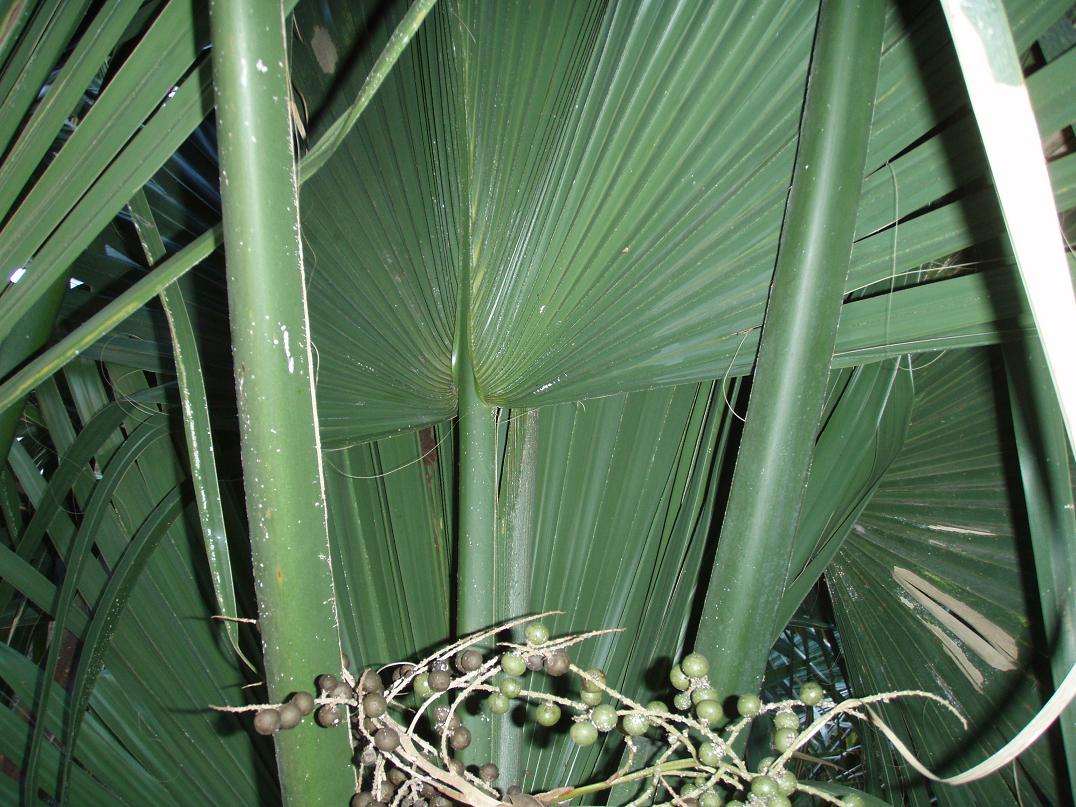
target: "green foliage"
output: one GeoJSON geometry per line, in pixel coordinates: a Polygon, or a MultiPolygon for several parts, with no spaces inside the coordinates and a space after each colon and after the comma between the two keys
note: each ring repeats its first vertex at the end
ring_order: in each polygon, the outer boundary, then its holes
{"type": "MultiPolygon", "coordinates": [[[[548,2],[441,0],[365,107],[355,101],[408,4],[305,1],[288,26],[300,153],[314,153],[342,116],[363,109],[356,125],[303,188],[300,201],[338,617],[345,652],[372,662],[416,657],[457,630],[458,582],[459,391],[452,377],[462,279],[478,403],[495,417],[494,512],[489,600],[497,618],[559,607],[552,633],[623,627],[624,635],[596,639],[577,660],[643,701],[663,692],[670,664],[691,644],[738,444],[738,419],[756,355],[794,158],[817,7],[771,0],[734,7],[696,0],[548,2]]],[[[256,633],[242,624],[226,632],[211,615],[255,615],[242,507],[223,270],[205,4],[176,0],[87,4],[44,1],[0,5],[0,272],[28,271],[0,295],[0,423],[16,437],[0,477],[0,604],[7,643],[0,647],[0,753],[24,773],[38,711],[38,785],[52,797],[69,754],[69,804],[273,803],[279,798],[269,746],[240,721],[208,715],[206,705],[264,700],[237,659],[234,642],[259,666],[256,633]],[[182,301],[201,360],[203,435],[212,438],[220,495],[208,511],[186,499],[174,521],[160,515],[189,484],[210,493],[213,482],[189,469],[183,411],[170,379],[191,366],[154,297],[186,275],[182,301]],[[141,191],[161,233],[151,272],[125,209],[141,191]]],[[[926,0],[887,9],[876,104],[837,339],[831,379],[792,561],[773,594],[781,615],[757,635],[759,649],[773,645],[763,693],[791,695],[804,677],[821,677],[828,695],[920,686],[954,698],[977,725],[970,739],[917,710],[886,706],[885,715],[932,762],[955,767],[991,752],[1038,708],[1051,682],[1042,605],[1062,596],[1072,575],[1035,576],[1026,530],[1038,543],[1063,484],[1052,478],[1049,504],[1032,478],[1034,434],[1010,431],[1008,400],[1022,418],[1021,385],[988,370],[995,354],[969,348],[1008,342],[1034,328],[1020,296],[989,173],[940,10],[926,0]],[[972,606],[1017,642],[1015,669],[989,667],[955,626],[926,605],[935,589],[972,606]],[[820,578],[834,600],[814,599],[820,578]]],[[[1076,121],[1073,54],[1035,45],[1070,3],[1010,0],[1005,6],[1027,72],[1059,210],[1076,208],[1076,158],[1057,134],[1076,121]]],[[[622,759],[605,734],[583,749],[560,733],[514,729],[513,710],[491,722],[505,778],[535,788],[610,774],[622,759]]],[[[847,770],[800,761],[812,780],[835,775],[893,803],[927,804],[929,788],[907,784],[875,734],[841,725],[810,750],[847,770]]],[[[940,804],[1065,801],[1065,762],[1048,737],[1009,771],[966,789],[937,788],[940,804]]],[[[0,801],[15,803],[20,784],[1,776],[0,801]]]]}

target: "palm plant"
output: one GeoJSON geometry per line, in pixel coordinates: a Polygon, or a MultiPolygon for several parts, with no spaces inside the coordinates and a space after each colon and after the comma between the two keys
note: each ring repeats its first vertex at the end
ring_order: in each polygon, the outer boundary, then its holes
{"type": "MultiPolygon", "coordinates": [[[[346,803],[355,785],[345,735],[305,724],[270,741],[207,705],[276,702],[338,665],[339,651],[366,666],[419,657],[435,644],[518,615],[556,609],[554,632],[624,627],[581,648],[578,660],[637,698],[665,695],[669,661],[694,647],[710,653],[722,693],[779,692],[811,676],[838,695],[921,688],[942,695],[970,720],[970,731],[922,703],[882,705],[879,712],[928,767],[950,773],[979,761],[1017,734],[1070,674],[1074,658],[1070,377],[1032,277],[1062,255],[1052,213],[1022,220],[1007,170],[1037,149],[1007,150],[982,94],[1026,79],[1058,211],[1076,208],[1072,4],[1055,0],[1006,0],[981,51],[994,61],[984,86],[956,5],[669,1],[217,2],[182,0],[7,0],[0,7],[0,257],[9,282],[0,298],[0,440],[10,448],[0,479],[0,605],[6,642],[0,646],[0,792],[4,803],[346,803]]],[[[869,725],[846,726],[813,746],[797,772],[853,785],[891,804],[1066,804],[1073,796],[1073,709],[1006,769],[959,789],[922,780],[869,725]]],[[[615,742],[580,748],[514,714],[473,719],[475,763],[496,757],[504,779],[532,791],[607,774],[620,760],[615,742]]],[[[1072,291],[1064,272],[1050,295],[1071,318],[1072,291]]]]}

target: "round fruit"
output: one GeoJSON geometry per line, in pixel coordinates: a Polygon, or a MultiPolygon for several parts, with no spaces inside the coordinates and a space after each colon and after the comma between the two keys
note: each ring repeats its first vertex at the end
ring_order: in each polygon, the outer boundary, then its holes
{"type": "Polygon", "coordinates": [[[723,803],[723,799],[720,794],[712,790],[706,790],[699,796],[699,800],[701,807],[722,807],[723,803]]]}
{"type": "Polygon", "coordinates": [[[580,700],[584,703],[591,706],[596,706],[602,702],[603,698],[603,693],[599,691],[598,692],[594,692],[583,690],[580,694],[580,700]]]}
{"type": "Polygon", "coordinates": [[[310,693],[301,691],[294,694],[290,700],[299,710],[303,716],[308,715],[315,709],[315,699],[310,693]]]}
{"type": "Polygon", "coordinates": [[[784,710],[777,712],[774,716],[774,725],[776,729],[791,729],[798,730],[800,725],[799,717],[793,712],[789,710],[784,710]]]}
{"type": "Polygon", "coordinates": [[[449,799],[441,795],[436,795],[430,802],[430,807],[452,807],[453,802],[449,799]]]}
{"type": "Polygon", "coordinates": [[[768,776],[761,775],[755,777],[751,783],[751,793],[761,798],[769,798],[778,794],[777,785],[774,779],[768,776]]]}
{"type": "Polygon", "coordinates": [[[570,665],[570,659],[567,653],[562,650],[558,650],[544,658],[544,669],[546,673],[552,676],[557,677],[561,676],[568,672],[570,665]]]}
{"type": "Polygon", "coordinates": [[[707,741],[701,744],[698,751],[699,759],[703,764],[709,767],[716,767],[721,762],[723,755],[720,748],[715,743],[707,741]]]}
{"type": "Polygon", "coordinates": [[[439,670],[433,670],[428,675],[428,684],[431,690],[435,692],[444,692],[450,687],[452,680],[450,672],[439,670]]]}
{"type": "Polygon", "coordinates": [[[407,779],[407,775],[401,770],[397,768],[394,768],[389,771],[388,776],[389,780],[395,785],[398,786],[402,785],[407,779]]]}
{"type": "Polygon", "coordinates": [[[281,729],[291,729],[298,725],[302,720],[303,714],[299,708],[292,702],[284,704],[278,708],[281,729]]]}
{"type": "Polygon", "coordinates": [[[454,759],[449,759],[447,767],[452,773],[458,776],[463,776],[465,771],[465,766],[460,760],[454,759]]]}
{"type": "Polygon", "coordinates": [[[592,722],[579,722],[573,724],[569,732],[571,740],[581,747],[592,745],[598,739],[598,729],[592,722]]]}
{"type": "Polygon", "coordinates": [[[792,807],[791,801],[787,798],[779,794],[769,800],[767,807],[792,807]]]}
{"type": "Polygon", "coordinates": [[[413,681],[413,688],[416,695],[423,699],[428,698],[434,694],[432,689],[429,685],[429,673],[420,673],[413,681]]]}
{"type": "Polygon", "coordinates": [[[700,803],[695,797],[691,796],[692,797],[687,797],[680,800],[683,807],[700,807],[700,803]]]}
{"type": "Polygon", "coordinates": [[[353,694],[353,690],[345,683],[339,683],[332,691],[329,696],[335,699],[348,700],[352,698],[353,694]]]}
{"type": "Polygon", "coordinates": [[[679,665],[674,665],[671,670],[669,675],[670,681],[674,688],[684,691],[690,688],[691,682],[679,665]]]}
{"type": "Polygon", "coordinates": [[[617,719],[617,713],[613,706],[606,704],[595,706],[591,714],[591,720],[598,730],[602,732],[606,732],[610,731],[616,727],[617,719]]]}
{"type": "Polygon", "coordinates": [[[784,796],[790,796],[795,792],[798,782],[797,778],[791,770],[783,769],[774,776],[780,794],[784,796]]]}
{"type": "Polygon", "coordinates": [[[318,677],[316,681],[318,687],[321,693],[326,694],[331,693],[340,683],[335,675],[326,673],[318,677]]]}
{"type": "Polygon", "coordinates": [[[364,715],[369,718],[375,718],[383,716],[387,711],[387,702],[383,694],[377,693],[370,693],[365,695],[362,702],[364,715]]]}
{"type": "Polygon", "coordinates": [[[796,731],[792,729],[781,729],[775,732],[773,740],[773,747],[778,753],[783,753],[789,749],[793,744],[798,736],[796,731]]]}
{"type": "Polygon", "coordinates": [[[709,663],[707,658],[703,655],[694,651],[681,661],[680,666],[683,673],[690,678],[700,678],[708,674],[709,668],[709,663]]]}
{"type": "Polygon", "coordinates": [[[805,704],[809,706],[815,706],[823,700],[824,694],[822,687],[816,682],[811,681],[804,684],[799,691],[799,699],[805,704]]]}
{"type": "Polygon", "coordinates": [[[692,703],[690,694],[686,692],[680,692],[673,698],[673,704],[678,710],[685,711],[691,707],[692,703]]]}
{"type": "Polygon", "coordinates": [[[587,671],[587,677],[583,678],[582,685],[582,690],[590,692],[602,692],[601,686],[605,685],[606,681],[606,677],[603,671],[599,669],[592,669],[587,671]]]}
{"type": "Polygon", "coordinates": [[[526,671],[526,663],[522,656],[515,653],[506,653],[501,658],[500,663],[503,671],[509,675],[514,676],[520,676],[526,671]]]}
{"type": "Polygon", "coordinates": [[[646,706],[647,711],[666,714],[669,713],[669,707],[662,701],[654,700],[647,703],[646,706]]]}
{"type": "Polygon", "coordinates": [[[281,725],[281,717],[279,712],[276,708],[260,709],[256,714],[254,721],[254,728],[259,734],[266,735],[270,735],[277,731],[281,725]]]}
{"type": "Polygon", "coordinates": [[[527,656],[525,660],[525,665],[528,670],[535,671],[542,670],[544,665],[544,658],[541,654],[535,653],[527,656]]]}
{"type": "Polygon", "coordinates": [[[518,678],[506,677],[501,679],[499,686],[500,692],[505,696],[510,698],[518,696],[522,690],[522,686],[521,682],[518,678]]]}
{"type": "Polygon", "coordinates": [[[857,794],[848,794],[843,797],[842,802],[845,807],[864,807],[865,803],[861,796],[857,794]]]}
{"type": "Polygon", "coordinates": [[[463,673],[472,672],[479,669],[483,663],[483,658],[481,653],[473,649],[466,649],[457,654],[454,661],[458,670],[463,673]]]}
{"type": "Polygon", "coordinates": [[[349,803],[350,807],[367,807],[373,801],[373,797],[371,793],[363,791],[364,792],[357,793],[352,797],[349,803]]]}
{"type": "Polygon", "coordinates": [[[650,726],[648,719],[642,714],[638,713],[633,713],[624,716],[622,719],[622,729],[624,733],[630,736],[640,736],[644,734],[650,726]]]}
{"type": "Polygon", "coordinates": [[[715,700],[704,700],[699,702],[695,706],[695,711],[697,716],[711,726],[713,726],[725,718],[721,704],[715,700]]]}
{"type": "Polygon", "coordinates": [[[545,702],[537,706],[536,715],[536,719],[539,724],[546,727],[552,727],[561,719],[561,709],[557,704],[545,702]]]}
{"type": "Polygon", "coordinates": [[[509,698],[501,692],[496,692],[489,695],[486,701],[486,705],[490,712],[497,715],[504,715],[510,710],[511,706],[509,698]]]}
{"type": "Polygon", "coordinates": [[[490,763],[486,763],[479,767],[479,778],[486,782],[492,782],[497,779],[499,772],[497,765],[490,763]]]}
{"type": "Polygon", "coordinates": [[[530,622],[525,629],[525,634],[528,642],[533,645],[541,645],[548,641],[550,637],[549,629],[542,622],[530,622]]]}
{"type": "Polygon", "coordinates": [[[399,746],[400,742],[399,737],[396,731],[389,727],[382,727],[375,733],[373,738],[374,744],[379,750],[389,752],[395,751],[399,746]]]}
{"type": "Polygon", "coordinates": [[[776,758],[772,756],[768,756],[758,761],[758,768],[759,772],[766,771],[775,763],[776,758]]]}
{"type": "Polygon", "coordinates": [[[700,687],[692,690],[691,694],[692,702],[697,704],[698,703],[705,700],[710,700],[719,701],[720,697],[716,690],[709,687],[700,687]]]}
{"type": "Polygon", "coordinates": [[[316,722],[321,726],[327,728],[335,727],[341,723],[342,718],[339,707],[335,705],[326,704],[320,707],[316,713],[316,722]]]}
{"type": "Polygon", "coordinates": [[[359,688],[362,692],[369,693],[380,693],[384,692],[385,688],[384,684],[379,674],[374,669],[366,669],[360,677],[359,684],[359,688]]]}
{"type": "Polygon", "coordinates": [[[460,726],[453,731],[449,738],[449,743],[452,748],[457,751],[465,749],[470,745],[472,737],[469,729],[464,726],[460,726]]]}
{"type": "Polygon", "coordinates": [[[380,802],[386,803],[391,800],[396,791],[396,787],[389,781],[385,780],[381,784],[376,793],[380,802]]]}
{"type": "Polygon", "coordinates": [[[516,795],[522,795],[523,793],[522,788],[517,785],[510,785],[505,792],[505,795],[509,796],[516,795]]]}
{"type": "Polygon", "coordinates": [[[756,695],[752,694],[746,694],[740,696],[737,701],[737,711],[741,716],[748,717],[754,717],[761,711],[762,705],[760,698],[756,695]]]}

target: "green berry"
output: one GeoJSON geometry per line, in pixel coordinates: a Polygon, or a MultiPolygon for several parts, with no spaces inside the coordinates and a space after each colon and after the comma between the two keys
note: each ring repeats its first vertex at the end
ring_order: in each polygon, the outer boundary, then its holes
{"type": "Polygon", "coordinates": [[[587,671],[587,677],[582,680],[582,690],[590,692],[602,692],[601,685],[605,685],[606,681],[606,677],[603,671],[599,669],[592,669],[587,671]]]}
{"type": "Polygon", "coordinates": [[[534,622],[527,624],[525,630],[525,634],[528,642],[533,645],[541,645],[548,641],[550,637],[549,629],[542,622],[534,622]]]}
{"type": "Polygon", "coordinates": [[[673,698],[673,704],[679,711],[686,711],[691,707],[692,703],[690,694],[686,692],[680,692],[673,698]]]}
{"type": "Polygon", "coordinates": [[[513,676],[521,676],[526,670],[526,663],[522,656],[515,653],[506,653],[501,658],[500,663],[503,671],[507,674],[513,676]]]}
{"type": "Polygon", "coordinates": [[[720,794],[712,790],[705,790],[699,797],[700,807],[722,807],[723,800],[720,794]]]}
{"type": "Polygon", "coordinates": [[[721,704],[715,700],[704,700],[699,702],[695,706],[695,712],[699,719],[704,721],[710,726],[714,726],[724,718],[724,714],[721,704]]]}
{"type": "Polygon", "coordinates": [[[766,807],[792,807],[791,801],[783,795],[778,794],[778,795],[771,797],[766,807]]]}
{"type": "Polygon", "coordinates": [[[696,689],[692,690],[691,694],[692,702],[696,704],[706,700],[720,701],[720,696],[713,688],[707,687],[701,687],[696,689]]]}
{"type": "Polygon", "coordinates": [[[781,729],[775,732],[773,740],[773,747],[778,753],[783,753],[789,749],[793,744],[798,736],[796,731],[792,729],[781,729]]]}
{"type": "Polygon", "coordinates": [[[682,669],[680,665],[674,665],[671,670],[669,675],[670,681],[673,687],[681,691],[688,690],[692,684],[682,669]]]}
{"type": "Polygon", "coordinates": [[[772,756],[767,756],[759,761],[758,765],[758,769],[760,772],[768,770],[773,765],[776,760],[776,758],[772,756]]]}
{"type": "Polygon", "coordinates": [[[818,704],[823,700],[824,692],[820,684],[816,682],[811,681],[804,684],[799,691],[799,700],[810,707],[818,704]]]}
{"type": "Polygon", "coordinates": [[[716,767],[721,761],[723,757],[722,751],[716,743],[708,741],[700,744],[698,753],[700,762],[709,767],[716,767]]]}
{"type": "Polygon", "coordinates": [[[602,702],[603,698],[603,693],[599,691],[598,692],[594,692],[583,690],[580,694],[580,698],[585,705],[596,706],[602,702]]]}
{"type": "Polygon", "coordinates": [[[281,725],[281,716],[279,712],[276,708],[260,709],[256,714],[254,720],[254,728],[259,734],[266,735],[270,735],[277,731],[281,725]]]}
{"type": "Polygon", "coordinates": [[[800,725],[799,717],[793,712],[789,710],[784,710],[777,712],[774,716],[774,725],[776,729],[791,729],[798,730],[800,725]]]}
{"type": "Polygon", "coordinates": [[[667,714],[669,710],[668,706],[662,701],[654,700],[646,703],[646,710],[651,712],[667,714]]]}
{"type": "Polygon", "coordinates": [[[501,678],[499,685],[500,692],[505,696],[510,698],[517,697],[522,690],[522,686],[521,682],[518,678],[510,677],[501,678]]]}
{"type": "Polygon", "coordinates": [[[617,719],[617,713],[613,706],[606,704],[602,704],[594,708],[591,715],[591,720],[598,730],[602,732],[606,732],[610,731],[616,727],[617,719]]]}
{"type": "Polygon", "coordinates": [[[843,797],[842,802],[845,807],[864,807],[865,803],[861,796],[857,794],[848,794],[843,797]]]}
{"type": "Polygon", "coordinates": [[[573,724],[569,733],[571,740],[581,747],[585,747],[593,744],[598,739],[598,729],[592,722],[579,722],[573,724]]]}
{"type": "Polygon", "coordinates": [[[759,775],[752,780],[750,790],[752,794],[761,798],[769,798],[778,795],[777,785],[774,779],[765,775],[759,775]]]}
{"type": "Polygon", "coordinates": [[[622,729],[624,733],[630,736],[641,736],[648,730],[650,723],[644,715],[639,713],[634,713],[623,716],[622,720],[622,729]]]}
{"type": "Polygon", "coordinates": [[[748,717],[754,717],[761,711],[762,705],[760,698],[756,695],[752,694],[746,694],[740,696],[737,701],[737,711],[741,716],[748,717]]]}
{"type": "Polygon", "coordinates": [[[429,684],[429,673],[421,673],[413,680],[413,688],[416,695],[422,699],[426,699],[433,695],[433,691],[429,684]]]}
{"type": "Polygon", "coordinates": [[[707,675],[709,668],[709,663],[707,658],[703,655],[694,651],[681,661],[680,666],[683,673],[690,678],[700,678],[707,675]]]}
{"type": "Polygon", "coordinates": [[[486,700],[486,706],[492,714],[499,715],[504,715],[510,710],[511,706],[509,698],[501,692],[494,692],[486,700]]]}
{"type": "Polygon", "coordinates": [[[537,706],[536,715],[536,719],[539,724],[546,727],[552,727],[561,719],[561,709],[557,704],[545,702],[537,706]]]}
{"type": "Polygon", "coordinates": [[[777,783],[779,793],[784,796],[790,796],[795,792],[798,782],[797,778],[793,772],[787,769],[783,769],[773,777],[777,783]]]}

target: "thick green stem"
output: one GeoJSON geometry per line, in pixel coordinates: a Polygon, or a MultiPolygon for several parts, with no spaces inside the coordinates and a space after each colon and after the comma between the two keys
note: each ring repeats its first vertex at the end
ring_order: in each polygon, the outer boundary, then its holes
{"type": "MultiPolygon", "coordinates": [[[[1014,345],[1006,350],[1006,362],[1014,427],[1044,625],[1045,639],[1055,686],[1059,686],[1076,661],[1076,550],[1071,539],[1076,532],[1076,522],[1067,436],[1050,373],[1038,339],[1033,339],[1021,349],[1014,345]]],[[[1068,767],[1071,791],[1076,798],[1076,706],[1070,705],[1059,721],[1068,767]]]]}
{"type": "MultiPolygon", "coordinates": [[[[469,278],[465,269],[461,276],[453,364],[453,369],[459,397],[459,480],[456,615],[456,633],[461,635],[491,626],[505,615],[498,613],[497,603],[498,559],[495,536],[496,520],[496,487],[495,464],[497,437],[496,421],[493,409],[482,402],[474,378],[468,320],[469,300],[469,278]]],[[[483,714],[480,720],[469,722],[473,738],[468,757],[481,763],[491,760],[491,731],[488,714],[483,714]]]]}
{"type": "MultiPolygon", "coordinates": [[[[269,701],[278,703],[295,690],[311,690],[319,673],[340,672],[341,660],[330,556],[298,214],[296,174],[289,107],[290,88],[283,3],[260,0],[223,0],[212,4],[214,89],[216,97],[229,303],[248,515],[269,701]]],[[[290,805],[346,805],[354,791],[354,772],[346,729],[323,730],[308,718],[298,728],[276,734],[277,757],[284,802],[290,805]]]]}
{"type": "Polygon", "coordinates": [[[695,646],[715,658],[710,679],[720,693],[757,691],[764,668],[791,553],[824,397],[851,248],[876,87],[885,5],[877,0],[827,0],[822,3],[801,124],[799,148],[745,426],[713,571],[695,646]]]}

